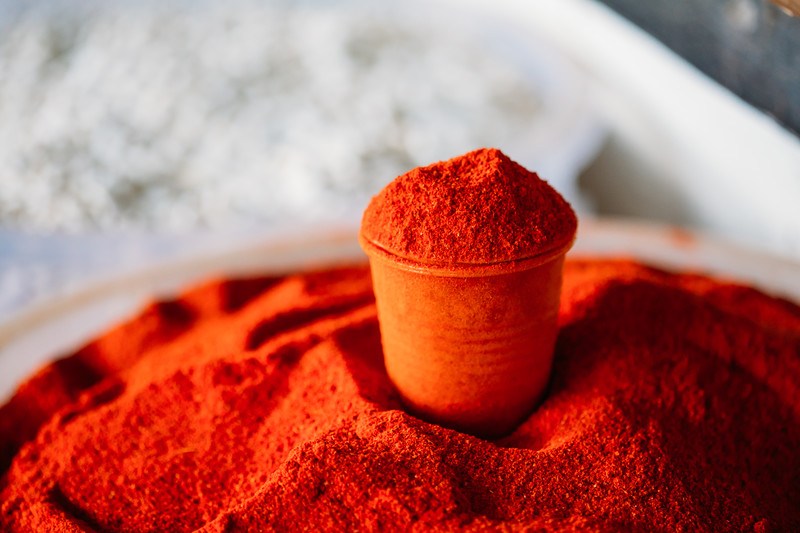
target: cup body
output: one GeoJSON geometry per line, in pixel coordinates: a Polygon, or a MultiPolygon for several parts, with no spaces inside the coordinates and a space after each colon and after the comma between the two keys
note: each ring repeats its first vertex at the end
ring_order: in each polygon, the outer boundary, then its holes
{"type": "Polygon", "coordinates": [[[369,255],[387,373],[412,413],[425,419],[475,435],[491,438],[508,434],[536,407],[547,386],[552,366],[565,250],[543,261],[524,261],[487,267],[431,268],[397,259],[362,242],[369,255]]]}

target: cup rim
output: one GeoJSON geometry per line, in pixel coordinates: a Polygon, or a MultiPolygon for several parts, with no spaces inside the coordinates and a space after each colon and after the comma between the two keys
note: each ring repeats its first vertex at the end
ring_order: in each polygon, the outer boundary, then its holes
{"type": "Polygon", "coordinates": [[[361,247],[370,259],[376,259],[402,270],[415,273],[444,277],[484,277],[515,273],[532,269],[543,265],[564,256],[575,243],[577,232],[573,232],[569,239],[562,244],[549,247],[541,253],[526,257],[493,262],[468,263],[462,262],[447,263],[423,261],[413,258],[399,255],[388,250],[366,237],[363,232],[359,231],[358,240],[361,247]]]}

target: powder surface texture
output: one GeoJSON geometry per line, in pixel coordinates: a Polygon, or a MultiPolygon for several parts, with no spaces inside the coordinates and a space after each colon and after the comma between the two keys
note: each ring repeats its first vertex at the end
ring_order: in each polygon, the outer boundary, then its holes
{"type": "Polygon", "coordinates": [[[339,530],[404,531],[415,525],[421,530],[550,529],[618,531],[800,531],[800,307],[750,289],[699,276],[671,274],[623,260],[571,260],[566,265],[554,372],[546,400],[512,435],[493,443],[418,420],[403,411],[383,368],[379,333],[368,267],[360,266],[273,278],[212,281],[172,301],[153,304],[135,318],[32,377],[0,411],[0,531],[200,531],[339,530]]]}
{"type": "Polygon", "coordinates": [[[453,159],[414,169],[394,180],[372,199],[365,212],[362,223],[362,236],[384,250],[402,258],[430,264],[474,263],[483,264],[526,259],[557,250],[570,244],[577,228],[577,218],[568,203],[547,183],[496,149],[480,149],[453,159]]]}

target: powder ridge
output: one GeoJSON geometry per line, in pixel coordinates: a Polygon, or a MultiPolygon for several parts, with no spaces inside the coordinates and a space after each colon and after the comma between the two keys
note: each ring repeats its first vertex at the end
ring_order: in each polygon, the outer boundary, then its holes
{"type": "Polygon", "coordinates": [[[646,531],[800,531],[800,307],[751,289],[699,276],[671,274],[623,260],[566,261],[558,341],[550,392],[540,407],[511,435],[494,443],[421,421],[403,412],[383,367],[379,333],[368,268],[363,266],[275,278],[212,281],[172,301],[153,305],[68,358],[48,366],[27,381],[0,411],[0,529],[6,531],[157,531],[351,530],[466,529],[646,531]]]}
{"type": "Polygon", "coordinates": [[[482,264],[521,260],[556,251],[570,244],[577,228],[577,218],[568,203],[547,183],[496,149],[485,149],[474,151],[453,159],[414,169],[394,180],[372,199],[365,212],[362,223],[362,236],[385,251],[405,259],[434,264],[475,263],[482,264]]]}

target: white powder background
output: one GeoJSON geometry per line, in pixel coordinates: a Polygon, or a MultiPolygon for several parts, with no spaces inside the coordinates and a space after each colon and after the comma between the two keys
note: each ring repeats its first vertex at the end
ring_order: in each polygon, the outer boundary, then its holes
{"type": "Polygon", "coordinates": [[[525,132],[536,118],[537,88],[515,63],[492,52],[486,43],[453,23],[441,28],[435,18],[394,17],[364,3],[296,5],[258,2],[100,6],[75,2],[25,10],[8,25],[0,39],[0,222],[7,227],[43,230],[73,230],[130,228],[169,231],[327,217],[353,206],[354,195],[364,199],[400,172],[480,146],[504,144],[525,132]]]}
{"type": "MultiPolygon", "coordinates": [[[[411,168],[483,146],[498,146],[534,169],[553,169],[547,176],[573,200],[577,199],[569,184],[574,173],[535,155],[555,152],[538,142],[549,133],[537,129],[550,112],[541,92],[547,77],[523,33],[514,34],[508,20],[501,24],[428,3],[345,1],[138,2],[77,0],[26,2],[12,0],[0,4],[0,318],[35,300],[66,291],[102,275],[136,268],[156,259],[199,248],[210,239],[201,232],[232,232],[279,232],[288,226],[319,227],[340,222],[356,223],[368,198],[394,177],[411,168]]],[[[580,158],[586,159],[599,142],[592,135],[580,158]]]]}

